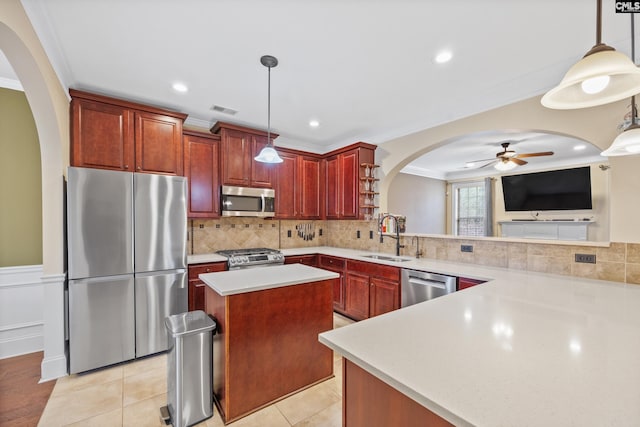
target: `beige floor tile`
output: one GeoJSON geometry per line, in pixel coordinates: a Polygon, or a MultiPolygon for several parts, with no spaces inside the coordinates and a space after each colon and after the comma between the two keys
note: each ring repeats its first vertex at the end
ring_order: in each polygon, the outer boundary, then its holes
{"type": "Polygon", "coordinates": [[[160,408],[166,405],[166,394],[162,394],[151,398],[143,400],[127,406],[123,407],[123,427],[166,427],[160,416],[160,408]]]}
{"type": "Polygon", "coordinates": [[[314,415],[335,403],[341,401],[341,397],[335,391],[335,384],[329,380],[294,395],[275,404],[275,406],[279,409],[289,422],[293,425],[314,415]]]}
{"type": "Polygon", "coordinates": [[[80,390],[87,387],[123,379],[123,365],[112,367],[80,374],[74,374],[64,377],[58,379],[52,392],[52,396],[63,394],[80,390]]]}
{"type": "Polygon", "coordinates": [[[166,370],[167,363],[167,359],[166,354],[161,354],[159,355],[151,356],[128,363],[123,365],[124,373],[124,377],[139,374],[147,371],[161,368],[166,370]]]}
{"type": "Polygon", "coordinates": [[[40,421],[39,425],[44,427],[63,426],[95,416],[116,410],[122,407],[122,380],[115,381],[86,387],[79,390],[61,394],[57,396],[52,396],[48,402],[40,421]]]}
{"type": "Polygon", "coordinates": [[[294,425],[294,427],[342,427],[342,405],[339,403],[335,403],[313,416],[294,425]]]}
{"type": "Polygon", "coordinates": [[[133,375],[125,377],[123,381],[123,407],[136,402],[150,398],[167,392],[167,374],[166,369],[161,368],[157,368],[133,375]]]}
{"type": "Polygon", "coordinates": [[[290,427],[290,424],[282,413],[277,409],[274,404],[230,424],[233,427],[290,427]]]}
{"type": "Polygon", "coordinates": [[[83,420],[76,423],[70,424],[69,427],[122,427],[123,419],[123,412],[121,408],[112,411],[83,420]]]}
{"type": "Polygon", "coordinates": [[[334,313],[333,320],[334,325],[334,329],[349,325],[350,324],[354,323],[354,321],[353,320],[341,315],[334,313]]]}

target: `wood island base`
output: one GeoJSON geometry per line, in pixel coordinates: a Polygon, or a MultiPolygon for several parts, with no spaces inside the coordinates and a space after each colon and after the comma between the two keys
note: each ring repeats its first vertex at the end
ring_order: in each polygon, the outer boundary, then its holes
{"type": "Polygon", "coordinates": [[[453,425],[421,405],[348,360],[343,358],[343,427],[401,426],[406,427],[449,427],[453,425]]]}
{"type": "Polygon", "coordinates": [[[335,279],[223,296],[207,286],[205,293],[205,311],[217,320],[217,332],[214,338],[213,390],[218,408],[225,424],[234,421],[285,397],[333,376],[333,351],[318,341],[318,334],[333,329],[332,289],[335,279]]]}

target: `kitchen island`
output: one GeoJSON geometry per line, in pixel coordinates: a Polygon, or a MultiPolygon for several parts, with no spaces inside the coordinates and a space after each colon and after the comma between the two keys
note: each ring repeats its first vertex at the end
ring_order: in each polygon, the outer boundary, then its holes
{"type": "Polygon", "coordinates": [[[333,376],[333,357],[330,349],[318,342],[318,334],[333,329],[332,289],[339,274],[300,264],[284,265],[202,274],[198,277],[208,286],[205,290],[205,311],[217,320],[217,333],[214,337],[213,391],[218,408],[225,423],[234,421],[287,396],[333,376]]]}
{"type": "Polygon", "coordinates": [[[431,425],[482,426],[639,426],[640,419],[640,286],[503,269],[486,269],[497,278],[484,284],[321,334],[319,340],[343,356],[343,426],[400,425],[404,427],[431,425]]]}

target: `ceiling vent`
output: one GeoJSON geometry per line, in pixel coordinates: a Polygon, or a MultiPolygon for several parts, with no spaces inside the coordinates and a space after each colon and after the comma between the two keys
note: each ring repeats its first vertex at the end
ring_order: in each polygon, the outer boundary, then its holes
{"type": "Polygon", "coordinates": [[[231,115],[235,115],[238,111],[233,109],[217,105],[213,105],[211,108],[213,111],[225,114],[231,115]]]}

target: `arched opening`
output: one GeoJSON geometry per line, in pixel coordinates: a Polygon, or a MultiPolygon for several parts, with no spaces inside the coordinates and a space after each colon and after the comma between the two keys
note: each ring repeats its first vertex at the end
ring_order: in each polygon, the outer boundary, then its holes
{"type": "Polygon", "coordinates": [[[68,101],[60,84],[19,2],[7,5],[0,15],[0,49],[4,53],[22,84],[33,115],[40,145],[42,184],[42,248],[43,276],[42,276],[44,308],[44,357],[41,367],[42,380],[53,379],[66,374],[66,360],[64,352],[64,279],[63,172],[67,159],[64,147],[68,147],[68,101]]]}

